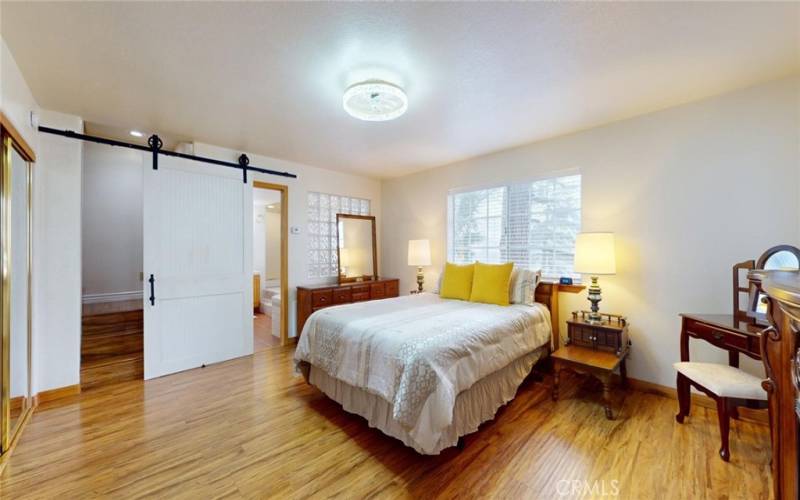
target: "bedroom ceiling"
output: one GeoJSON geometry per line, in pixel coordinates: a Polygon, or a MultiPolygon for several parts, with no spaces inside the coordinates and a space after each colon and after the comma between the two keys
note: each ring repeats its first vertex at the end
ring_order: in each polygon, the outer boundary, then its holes
{"type": "Polygon", "coordinates": [[[504,3],[500,4],[298,3],[1,3],[0,30],[41,107],[79,115],[90,122],[162,133],[318,166],[380,177],[391,177],[661,109],[800,71],[800,3],[504,3]],[[349,85],[365,79],[382,79],[401,86],[409,96],[407,114],[390,122],[366,122],[351,118],[342,108],[342,94],[349,85]]]}

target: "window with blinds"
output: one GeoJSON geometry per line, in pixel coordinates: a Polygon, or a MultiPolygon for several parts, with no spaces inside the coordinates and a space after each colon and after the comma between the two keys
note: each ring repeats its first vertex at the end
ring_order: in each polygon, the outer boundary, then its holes
{"type": "Polygon", "coordinates": [[[530,269],[542,269],[543,277],[556,278],[564,276],[579,277],[573,270],[575,241],[581,226],[581,175],[570,175],[539,180],[527,183],[514,184],[462,192],[453,192],[448,195],[448,260],[457,263],[467,263],[477,261],[492,263],[513,262],[519,266],[530,269]]]}
{"type": "Polygon", "coordinates": [[[308,278],[315,279],[339,276],[338,275],[336,214],[370,215],[370,200],[315,192],[308,192],[308,278]]]}

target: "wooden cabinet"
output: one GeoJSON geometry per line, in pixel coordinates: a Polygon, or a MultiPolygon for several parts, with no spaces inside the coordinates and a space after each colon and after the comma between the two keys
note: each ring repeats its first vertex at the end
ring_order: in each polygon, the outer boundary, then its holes
{"type": "Polygon", "coordinates": [[[327,285],[312,287],[297,287],[297,336],[299,337],[307,319],[315,311],[331,306],[378,299],[397,297],[399,293],[399,279],[380,279],[375,281],[347,283],[339,285],[327,285]]]}
{"type": "Polygon", "coordinates": [[[800,462],[798,451],[800,432],[800,394],[798,386],[798,365],[800,361],[800,280],[800,272],[770,271],[763,273],[762,290],[767,294],[769,303],[768,314],[771,326],[761,334],[761,351],[767,378],[762,384],[768,394],[772,447],[772,457],[771,464],[773,475],[775,498],[779,500],[796,499],[800,496],[798,473],[800,462]]]}
{"type": "Polygon", "coordinates": [[[598,323],[589,322],[585,311],[572,313],[572,319],[567,321],[568,329],[568,342],[572,345],[605,351],[612,352],[619,356],[628,348],[628,332],[626,318],[615,315],[603,314],[603,320],[598,323]]]}

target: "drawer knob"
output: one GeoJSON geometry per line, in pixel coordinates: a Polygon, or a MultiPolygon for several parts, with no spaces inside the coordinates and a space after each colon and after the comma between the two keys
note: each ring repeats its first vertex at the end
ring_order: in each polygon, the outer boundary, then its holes
{"type": "Polygon", "coordinates": [[[724,333],[718,331],[714,331],[713,330],[712,335],[716,340],[720,340],[724,337],[724,333]]]}

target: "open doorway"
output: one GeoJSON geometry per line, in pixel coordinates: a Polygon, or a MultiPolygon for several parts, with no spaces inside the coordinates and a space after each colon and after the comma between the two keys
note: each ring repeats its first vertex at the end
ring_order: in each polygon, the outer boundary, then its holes
{"type": "Polygon", "coordinates": [[[83,146],[82,203],[82,321],[80,382],[82,392],[120,382],[143,379],[144,362],[142,282],[143,256],[143,173],[150,155],[134,150],[87,142],[83,146]]]}
{"type": "Polygon", "coordinates": [[[274,346],[286,344],[287,339],[287,297],[288,283],[287,227],[288,221],[287,190],[286,186],[254,181],[253,197],[253,301],[254,319],[253,323],[254,347],[255,352],[274,346]]]}

